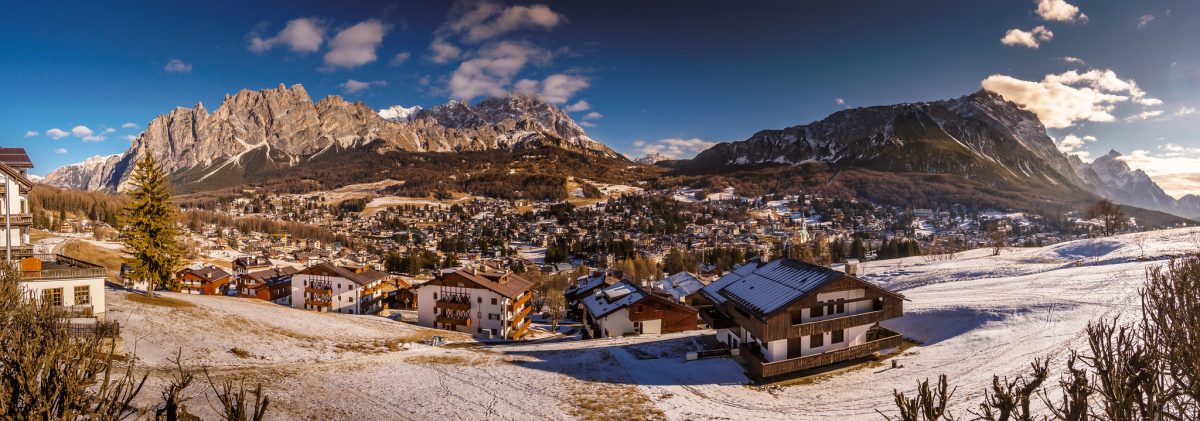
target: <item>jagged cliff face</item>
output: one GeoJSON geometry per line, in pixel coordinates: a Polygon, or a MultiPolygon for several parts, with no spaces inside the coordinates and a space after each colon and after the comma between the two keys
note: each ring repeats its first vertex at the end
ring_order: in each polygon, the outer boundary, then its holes
{"type": "Polygon", "coordinates": [[[1071,165],[1084,181],[1088,189],[1099,195],[1119,203],[1168,213],[1187,218],[1200,218],[1200,197],[1189,195],[1176,199],[1169,195],[1142,170],[1132,170],[1124,161],[1120,160],[1121,154],[1115,151],[1109,153],[1096,159],[1090,163],[1085,163],[1075,157],[1071,165]]]}
{"type": "Polygon", "coordinates": [[[531,98],[490,99],[473,106],[463,102],[454,102],[390,121],[362,103],[350,103],[337,96],[326,97],[315,104],[301,85],[259,91],[244,90],[226,97],[220,107],[210,114],[201,103],[191,108],[179,107],[152,120],[123,156],[103,158],[103,163],[94,162],[69,165],[50,173],[43,182],[62,187],[96,190],[105,189],[125,190],[135,162],[145,156],[153,156],[171,174],[189,172],[191,180],[202,180],[252,164],[263,165],[263,156],[272,165],[295,165],[319,155],[369,146],[381,153],[399,150],[417,152],[443,152],[552,146],[605,157],[619,157],[614,151],[591,139],[562,111],[550,104],[531,98]]]}
{"type": "Polygon", "coordinates": [[[770,163],[787,163],[818,162],[895,172],[948,173],[999,184],[1020,183],[1030,186],[1048,186],[1058,189],[1080,184],[1066,157],[1057,150],[1036,115],[993,93],[981,91],[974,94],[951,100],[861,108],[841,111],[808,125],[761,131],[745,141],[719,144],[699,154],[687,165],[714,166],[731,166],[770,163]]]}

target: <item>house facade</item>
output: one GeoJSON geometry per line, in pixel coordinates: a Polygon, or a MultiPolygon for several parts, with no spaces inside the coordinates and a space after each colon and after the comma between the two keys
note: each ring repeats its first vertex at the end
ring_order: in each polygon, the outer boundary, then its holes
{"type": "Polygon", "coordinates": [[[532,282],[514,273],[485,267],[459,270],[445,274],[417,287],[418,315],[418,325],[467,333],[480,338],[514,340],[524,338],[532,321],[527,318],[532,308],[530,304],[532,282]]]}
{"type": "Polygon", "coordinates": [[[291,276],[291,307],[322,312],[332,312],[348,314],[376,314],[382,309],[383,291],[388,281],[388,274],[367,266],[358,266],[341,264],[327,260],[305,268],[291,276]]]}
{"type": "Polygon", "coordinates": [[[237,294],[241,297],[255,298],[291,307],[292,289],[292,278],[299,270],[291,267],[281,267],[256,271],[238,275],[236,281],[237,294]]]}
{"type": "Polygon", "coordinates": [[[621,281],[598,291],[580,300],[585,310],[584,325],[591,338],[619,337],[629,335],[673,333],[697,329],[697,310],[676,301],[668,295],[653,294],[629,281],[621,281]]]}
{"type": "Polygon", "coordinates": [[[106,305],[104,291],[107,272],[102,266],[60,254],[34,254],[29,239],[29,230],[34,220],[29,211],[27,195],[32,183],[27,177],[27,171],[33,166],[23,148],[0,148],[0,208],[0,253],[4,253],[7,263],[19,271],[18,286],[33,299],[49,305],[60,312],[74,330],[111,335],[116,335],[116,322],[105,322],[106,305]]]}
{"type": "Polygon", "coordinates": [[[193,265],[185,268],[176,273],[176,279],[180,282],[179,292],[187,294],[200,295],[227,295],[234,276],[220,267],[209,265],[193,265]]]}
{"type": "Polygon", "coordinates": [[[901,335],[880,326],[879,322],[901,316],[903,312],[903,296],[841,272],[791,259],[781,258],[767,262],[752,262],[736,269],[705,287],[701,292],[710,305],[700,313],[716,331],[716,339],[732,348],[737,348],[751,373],[762,378],[776,377],[830,364],[861,358],[881,351],[900,347],[902,339],[901,335]]]}

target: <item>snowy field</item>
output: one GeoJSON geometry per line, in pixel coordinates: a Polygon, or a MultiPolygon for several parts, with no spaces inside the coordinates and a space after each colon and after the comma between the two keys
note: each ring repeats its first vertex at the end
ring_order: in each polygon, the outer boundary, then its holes
{"type": "MultiPolygon", "coordinates": [[[[221,368],[220,375],[244,375],[264,382],[274,403],[271,418],[380,419],[565,419],[581,417],[627,419],[635,415],[681,419],[881,419],[874,409],[891,410],[893,389],[912,391],[917,380],[946,373],[956,387],[957,412],[974,405],[993,374],[1012,376],[1024,372],[1033,358],[1051,356],[1061,365],[1067,349],[1083,347],[1083,329],[1089,321],[1118,315],[1128,320],[1138,315],[1137,289],[1144,283],[1144,270],[1172,256],[1200,250],[1200,229],[1180,229],[1070,242],[1047,247],[1011,249],[992,257],[989,249],[963,252],[951,260],[929,261],[921,257],[865,264],[865,278],[902,292],[907,298],[904,318],[887,322],[888,327],[922,343],[897,357],[904,367],[868,366],[787,386],[750,386],[738,363],[726,358],[684,363],[683,354],[700,346],[699,338],[707,332],[587,341],[551,340],[509,345],[429,347],[412,340],[430,335],[432,331],[376,317],[308,313],[244,299],[216,297],[177,297],[195,305],[180,309],[137,303],[110,294],[110,316],[122,321],[127,348],[135,346],[143,364],[163,369],[174,350],[183,347],[186,362],[221,368]],[[243,349],[253,357],[237,356],[231,348],[243,349]]],[[[190,406],[198,412],[212,411],[198,395],[190,406]]]]}

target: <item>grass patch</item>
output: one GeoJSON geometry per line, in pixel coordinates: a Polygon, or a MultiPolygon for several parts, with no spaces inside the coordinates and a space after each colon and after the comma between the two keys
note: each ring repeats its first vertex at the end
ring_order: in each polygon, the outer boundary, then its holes
{"type": "Polygon", "coordinates": [[[112,272],[117,272],[124,261],[119,251],[96,246],[84,241],[69,241],[62,247],[62,254],[73,258],[100,265],[112,272]]]}
{"type": "Polygon", "coordinates": [[[29,232],[30,242],[37,242],[44,239],[57,237],[57,236],[47,231],[38,229],[30,229],[29,232]]]}
{"type": "Polygon", "coordinates": [[[580,382],[569,386],[571,405],[567,412],[575,419],[588,420],[667,420],[666,415],[654,405],[652,401],[634,385],[597,382],[580,382]]]}
{"type": "Polygon", "coordinates": [[[406,359],[407,362],[424,365],[442,365],[465,366],[476,366],[483,365],[484,361],[479,358],[469,358],[458,355],[418,355],[406,359]]]}
{"type": "Polygon", "coordinates": [[[144,304],[175,308],[184,308],[195,307],[195,305],[189,302],[159,295],[154,297],[150,297],[139,293],[129,293],[126,297],[129,301],[144,304]]]}

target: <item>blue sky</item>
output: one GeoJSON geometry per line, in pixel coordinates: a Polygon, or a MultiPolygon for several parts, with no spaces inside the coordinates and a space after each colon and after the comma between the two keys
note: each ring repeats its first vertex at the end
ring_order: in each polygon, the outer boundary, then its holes
{"type": "Polygon", "coordinates": [[[1063,150],[1095,157],[1116,148],[1134,168],[1143,168],[1173,194],[1200,192],[1200,135],[1200,4],[1194,1],[1015,0],[1011,1],[879,1],[851,2],[459,2],[25,2],[8,5],[0,20],[0,107],[2,144],[27,147],[40,175],[92,155],[120,153],[155,115],[200,102],[215,110],[226,93],[301,83],[315,99],[336,94],[379,108],[395,105],[431,107],[455,98],[478,99],[515,92],[536,92],[570,109],[593,137],[633,156],[654,150],[685,158],[713,142],[745,139],[758,130],[809,123],[842,108],[957,97],[986,86],[1038,112],[1063,150]]]}

